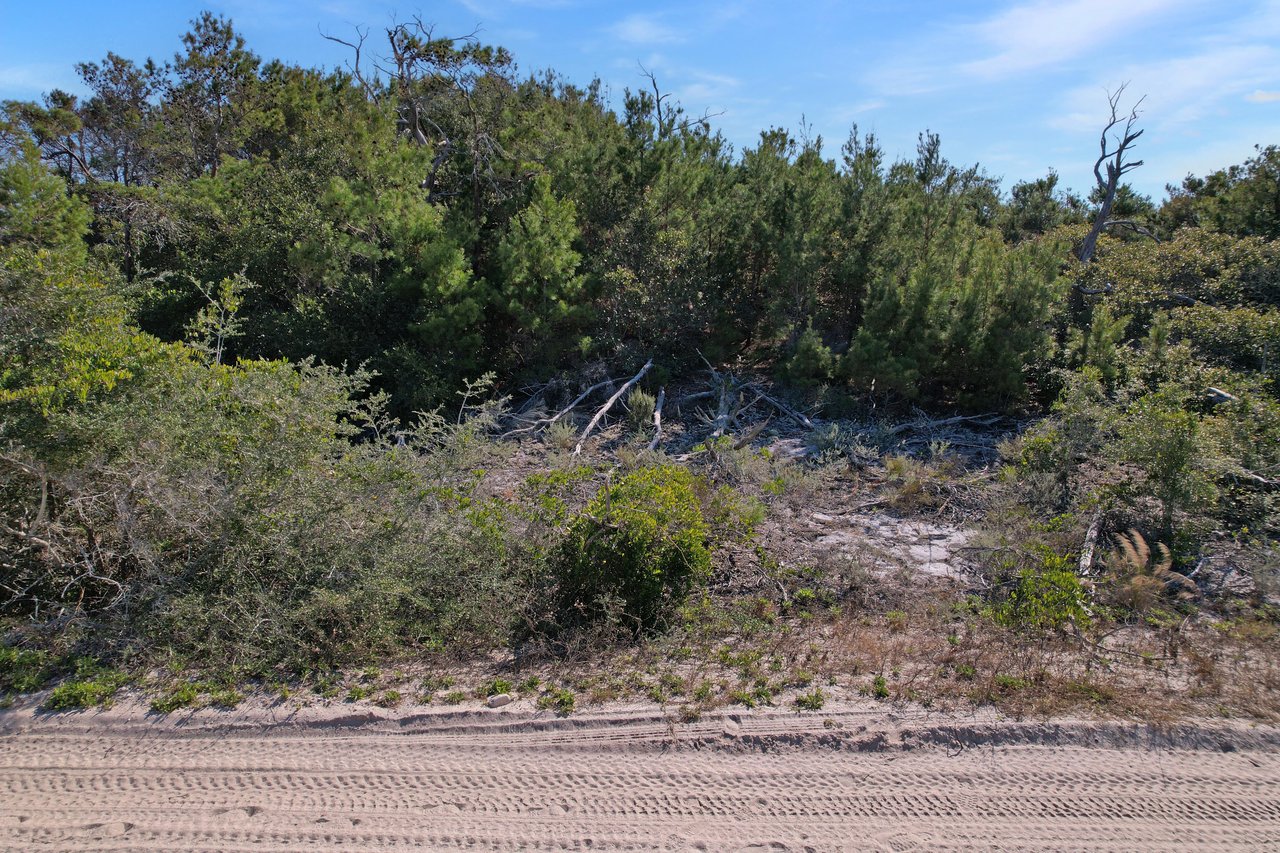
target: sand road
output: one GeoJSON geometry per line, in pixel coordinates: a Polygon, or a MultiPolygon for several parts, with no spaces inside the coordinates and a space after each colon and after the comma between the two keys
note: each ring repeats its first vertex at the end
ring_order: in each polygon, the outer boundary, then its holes
{"type": "Polygon", "coordinates": [[[43,718],[22,710],[0,714],[0,850],[215,851],[462,849],[499,850],[1117,850],[1280,850],[1280,728],[1209,724],[1159,729],[1127,723],[1006,721],[853,709],[802,715],[781,712],[708,715],[696,723],[673,723],[651,708],[588,713],[564,719],[512,705],[499,711],[354,713],[348,708],[202,713],[156,721],[136,709],[43,718]]]}

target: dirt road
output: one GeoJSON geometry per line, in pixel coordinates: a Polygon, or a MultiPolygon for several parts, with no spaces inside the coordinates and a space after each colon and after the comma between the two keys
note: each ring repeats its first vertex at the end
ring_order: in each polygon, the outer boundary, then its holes
{"type": "Polygon", "coordinates": [[[212,851],[460,849],[503,850],[1182,850],[1280,850],[1280,728],[1207,725],[1158,730],[1134,724],[1016,722],[851,709],[803,715],[782,713],[710,715],[695,723],[673,723],[655,710],[631,709],[558,718],[520,708],[450,714],[356,713],[339,707],[288,712],[201,713],[156,721],[137,710],[41,718],[25,710],[0,714],[0,848],[15,850],[205,850],[212,851]]]}

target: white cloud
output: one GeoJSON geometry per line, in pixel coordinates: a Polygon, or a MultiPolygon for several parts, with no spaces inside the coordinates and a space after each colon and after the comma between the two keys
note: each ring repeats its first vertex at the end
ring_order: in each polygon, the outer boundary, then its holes
{"type": "Polygon", "coordinates": [[[1127,92],[1135,98],[1147,95],[1142,110],[1152,128],[1168,131],[1223,113],[1249,91],[1280,81],[1280,51],[1268,45],[1217,45],[1195,54],[1149,63],[1135,63],[1107,72],[1109,81],[1072,89],[1065,94],[1063,107],[1050,125],[1059,129],[1075,131],[1097,130],[1106,105],[1105,88],[1128,80],[1127,92]]]}
{"type": "Polygon", "coordinates": [[[952,21],[933,30],[912,36],[911,42],[898,46],[893,57],[876,68],[868,81],[881,94],[917,95],[976,83],[1022,79],[1035,72],[1062,67],[1113,47],[1117,41],[1128,39],[1130,45],[1144,44],[1141,35],[1146,28],[1167,25],[1169,17],[1179,9],[1205,4],[1205,0],[1025,0],[984,18],[952,21]]]}
{"type": "Polygon", "coordinates": [[[1052,66],[1081,56],[1119,38],[1132,38],[1136,29],[1149,22],[1155,22],[1176,7],[1186,5],[1189,0],[1128,0],[1122,3],[1115,0],[1069,0],[1065,2],[1039,0],[1012,7],[973,26],[970,34],[993,52],[985,57],[960,64],[960,71],[978,78],[993,79],[1052,66]]]}
{"type": "Polygon", "coordinates": [[[39,62],[19,65],[0,66],[0,88],[7,96],[32,97],[58,88],[74,92],[81,88],[79,81],[71,70],[54,63],[39,62]]]}
{"type": "Polygon", "coordinates": [[[686,75],[691,80],[676,90],[675,95],[680,102],[697,109],[712,103],[721,103],[733,94],[741,85],[741,81],[731,76],[701,71],[691,71],[686,75]]]}
{"type": "Polygon", "coordinates": [[[1267,103],[1280,102],[1280,91],[1266,91],[1259,89],[1244,97],[1248,102],[1263,104],[1267,103]]]}
{"type": "Polygon", "coordinates": [[[684,35],[659,21],[654,15],[632,14],[610,27],[611,34],[620,40],[633,44],[645,46],[680,43],[685,40],[684,35]]]}
{"type": "Polygon", "coordinates": [[[885,99],[872,98],[850,104],[838,106],[829,111],[827,115],[830,122],[838,126],[846,126],[869,113],[883,108],[889,104],[885,99]]]}

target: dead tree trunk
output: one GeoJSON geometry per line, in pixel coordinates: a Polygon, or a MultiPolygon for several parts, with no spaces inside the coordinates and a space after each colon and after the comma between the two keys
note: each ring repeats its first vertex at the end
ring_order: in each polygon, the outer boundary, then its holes
{"type": "Polygon", "coordinates": [[[1138,100],[1127,117],[1122,119],[1119,110],[1119,103],[1125,89],[1123,84],[1113,93],[1109,94],[1110,118],[1100,136],[1100,154],[1094,166],[1094,174],[1103,198],[1092,226],[1081,246],[1077,256],[1080,262],[1089,263],[1095,254],[1098,239],[1103,231],[1116,224],[1110,219],[1121,177],[1126,173],[1142,165],[1143,161],[1126,161],[1126,156],[1136,141],[1144,131],[1133,129],[1139,115],[1138,109],[1145,97],[1138,100]],[[1116,137],[1111,132],[1123,122],[1123,132],[1116,137]]]}

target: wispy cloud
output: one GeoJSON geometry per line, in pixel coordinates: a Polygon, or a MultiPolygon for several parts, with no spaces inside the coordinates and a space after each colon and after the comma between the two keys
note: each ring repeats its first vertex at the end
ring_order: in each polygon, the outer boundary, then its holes
{"type": "Polygon", "coordinates": [[[0,89],[18,93],[25,96],[36,96],[57,88],[74,91],[79,88],[79,82],[70,70],[55,63],[38,62],[18,65],[0,66],[0,89]]]}
{"type": "Polygon", "coordinates": [[[957,19],[922,35],[913,34],[911,42],[898,47],[892,59],[875,69],[869,82],[884,94],[920,94],[984,82],[998,82],[1066,66],[1106,50],[1127,39],[1132,45],[1147,28],[1158,26],[1177,10],[1203,4],[1208,0],[1079,0],[1030,0],[1006,6],[1003,10],[979,19],[957,19]]]}
{"type": "Polygon", "coordinates": [[[1147,97],[1142,107],[1153,128],[1173,130],[1219,113],[1241,98],[1256,99],[1248,92],[1262,93],[1264,103],[1268,95],[1280,100],[1280,93],[1267,92],[1258,87],[1280,80],[1280,51],[1268,45],[1221,45],[1184,56],[1157,62],[1133,63],[1107,72],[1108,80],[1071,89],[1065,94],[1062,108],[1050,124],[1059,129],[1077,131],[1096,129],[1105,101],[1105,88],[1127,80],[1129,94],[1147,97]]]}
{"type": "Polygon", "coordinates": [[[874,111],[883,109],[888,103],[887,99],[873,98],[839,106],[828,111],[827,116],[828,120],[838,126],[848,125],[874,111]]]}
{"type": "Polygon", "coordinates": [[[632,14],[613,25],[609,31],[615,38],[633,45],[647,46],[678,43],[685,40],[684,34],[661,22],[655,15],[632,14]]]}
{"type": "Polygon", "coordinates": [[[1266,91],[1259,89],[1244,97],[1248,102],[1263,104],[1276,102],[1280,101],[1280,91],[1266,91]]]}
{"type": "Polygon", "coordinates": [[[693,70],[684,75],[687,81],[675,91],[677,99],[696,109],[705,106],[720,106],[740,88],[742,82],[737,78],[727,75],[703,71],[693,70]]]}
{"type": "Polygon", "coordinates": [[[1071,0],[1064,2],[1038,1],[1014,6],[967,29],[976,42],[986,47],[988,55],[960,64],[959,71],[980,78],[1000,78],[1056,65],[1097,50],[1121,38],[1133,38],[1136,30],[1158,19],[1177,7],[1188,5],[1189,0],[1128,0],[1122,3],[1115,0],[1071,0]]]}

